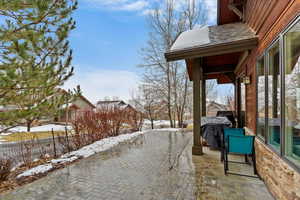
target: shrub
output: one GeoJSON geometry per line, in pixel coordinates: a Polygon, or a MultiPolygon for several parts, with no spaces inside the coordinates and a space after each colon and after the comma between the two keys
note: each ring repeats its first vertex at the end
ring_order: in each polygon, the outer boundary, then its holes
{"type": "Polygon", "coordinates": [[[0,159],[0,181],[5,181],[7,180],[10,173],[12,167],[12,163],[11,159],[0,159]]]}
{"type": "Polygon", "coordinates": [[[143,114],[134,110],[128,110],[126,113],[126,122],[129,126],[131,129],[131,131],[137,131],[141,130],[143,124],[144,118],[143,114]]]}

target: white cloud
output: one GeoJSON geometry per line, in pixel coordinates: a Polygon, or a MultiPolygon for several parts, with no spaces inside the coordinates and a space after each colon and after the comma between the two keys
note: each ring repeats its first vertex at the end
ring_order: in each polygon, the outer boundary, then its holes
{"type": "MultiPolygon", "coordinates": [[[[81,0],[86,3],[87,3],[90,7],[100,9],[114,10],[125,11],[133,11],[141,13],[141,15],[148,15],[152,13],[153,13],[153,8],[158,5],[159,6],[163,6],[164,4],[164,0],[81,0]]],[[[207,10],[208,19],[208,23],[211,25],[211,24],[215,24],[216,20],[217,12],[217,0],[196,0],[197,3],[204,4],[207,10]]],[[[183,8],[186,2],[186,0],[175,0],[175,9],[179,10],[183,8]]]]}
{"type": "Polygon", "coordinates": [[[132,3],[126,4],[120,7],[119,9],[122,10],[133,11],[142,10],[148,6],[148,2],[140,0],[141,1],[137,1],[132,3]]]}
{"type": "Polygon", "coordinates": [[[75,75],[67,81],[64,87],[66,89],[70,89],[74,88],[79,84],[85,97],[86,96],[91,102],[95,103],[99,100],[107,96],[112,97],[116,96],[127,101],[130,97],[130,92],[135,89],[138,85],[139,79],[138,75],[134,72],[122,70],[113,70],[95,69],[91,68],[81,67],[80,73],[75,71],[75,75]],[[87,69],[85,71],[81,69],[87,69]]]}
{"type": "Polygon", "coordinates": [[[114,10],[133,11],[139,11],[147,9],[147,8],[149,5],[149,1],[145,0],[82,0],[87,3],[91,6],[98,8],[102,8],[114,10]]]}

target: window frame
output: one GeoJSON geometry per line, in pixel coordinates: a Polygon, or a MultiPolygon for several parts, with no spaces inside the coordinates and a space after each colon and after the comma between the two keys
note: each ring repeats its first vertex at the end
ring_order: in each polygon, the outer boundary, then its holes
{"type": "MultiPolygon", "coordinates": [[[[257,73],[259,69],[259,64],[257,64],[261,61],[259,60],[263,60],[264,62],[264,74],[265,84],[264,88],[266,92],[267,83],[266,85],[266,62],[265,64],[266,59],[265,56],[266,58],[265,50],[262,55],[259,56],[256,60],[256,89],[257,87],[256,94],[256,125],[256,129],[257,131],[258,125],[259,112],[258,109],[258,82],[259,84],[258,77],[258,73],[257,73]]],[[[256,132],[256,136],[265,143],[266,143],[267,140],[266,135],[266,118],[267,114],[266,111],[267,109],[265,109],[265,131],[264,137],[263,135],[260,135],[256,132]]],[[[264,100],[265,106],[265,108],[266,108],[266,93],[264,93],[265,97],[265,102],[264,100]]]]}
{"type": "Polygon", "coordinates": [[[266,145],[276,154],[285,161],[285,162],[299,173],[300,173],[300,165],[296,163],[286,155],[286,151],[285,116],[285,86],[286,88],[285,81],[285,64],[284,60],[286,55],[285,48],[285,43],[284,36],[298,23],[300,23],[300,14],[298,14],[278,35],[263,52],[260,56],[257,57],[256,62],[256,122],[256,131],[258,126],[258,63],[263,57],[264,61],[264,65],[265,87],[265,109],[266,107],[265,114],[265,137],[264,137],[256,132],[256,137],[262,141],[266,145]],[[280,142],[280,146],[279,150],[275,148],[270,144],[268,139],[269,135],[268,124],[269,122],[269,118],[268,114],[269,110],[268,106],[269,100],[268,82],[269,66],[269,50],[272,49],[278,41],[279,47],[279,57],[280,85],[280,142]]]}
{"type": "MultiPolygon", "coordinates": [[[[282,71],[283,74],[281,78],[282,80],[283,88],[282,97],[281,95],[282,101],[282,115],[283,115],[281,120],[282,122],[282,128],[284,132],[282,133],[284,133],[282,137],[283,141],[283,145],[281,145],[282,158],[286,161],[295,169],[300,173],[300,164],[295,164],[295,162],[286,155],[286,146],[285,121],[285,86],[286,88],[285,79],[285,71],[286,67],[284,61],[285,55],[286,57],[285,47],[285,43],[284,36],[298,23],[300,23],[300,14],[297,15],[294,20],[292,20],[280,34],[281,44],[280,49],[281,53],[282,71]]],[[[300,159],[298,162],[300,163],[300,159]]]]}
{"type": "Polygon", "coordinates": [[[271,43],[265,51],[266,59],[266,70],[265,74],[266,78],[266,91],[265,89],[266,96],[266,100],[265,98],[266,104],[266,119],[265,117],[266,125],[266,142],[265,142],[272,150],[276,152],[276,154],[281,155],[282,141],[282,134],[283,136],[282,127],[283,119],[281,115],[282,115],[282,106],[285,104],[282,104],[282,98],[283,94],[282,89],[282,81],[283,77],[282,68],[283,66],[281,60],[282,62],[281,54],[283,53],[281,50],[281,36],[277,36],[271,43]],[[280,85],[280,145],[279,149],[277,149],[272,145],[269,142],[269,79],[268,79],[270,64],[270,51],[278,42],[279,48],[279,65],[280,85]]]}

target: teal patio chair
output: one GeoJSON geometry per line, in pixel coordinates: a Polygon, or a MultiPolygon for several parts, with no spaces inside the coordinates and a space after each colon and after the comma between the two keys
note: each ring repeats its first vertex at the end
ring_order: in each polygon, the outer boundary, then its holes
{"type": "Polygon", "coordinates": [[[228,154],[231,153],[248,156],[251,155],[253,161],[254,173],[255,174],[257,174],[256,165],[255,155],[254,142],[254,136],[244,136],[232,135],[228,135],[227,138],[227,145],[225,146],[224,165],[224,169],[225,175],[230,174],[257,178],[257,176],[253,176],[249,175],[235,173],[229,172],[228,163],[230,162],[244,164],[248,164],[247,162],[243,162],[229,161],[228,158],[228,154]]]}
{"type": "MultiPolygon", "coordinates": [[[[222,146],[221,157],[221,162],[225,161],[224,160],[224,155],[225,147],[226,147],[228,143],[227,139],[229,135],[238,136],[244,136],[245,134],[245,130],[242,128],[224,128],[223,133],[223,137],[222,142],[223,142],[222,146]]],[[[245,160],[247,163],[247,156],[245,156],[245,160]]]]}

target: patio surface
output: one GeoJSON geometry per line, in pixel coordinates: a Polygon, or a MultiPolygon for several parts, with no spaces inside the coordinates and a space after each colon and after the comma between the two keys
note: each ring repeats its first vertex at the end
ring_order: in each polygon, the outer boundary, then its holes
{"type": "MultiPolygon", "coordinates": [[[[176,199],[193,200],[197,199],[214,200],[269,200],[273,199],[267,190],[263,182],[258,179],[237,176],[231,175],[225,176],[223,170],[223,166],[220,160],[219,152],[215,151],[211,151],[207,148],[204,149],[205,156],[191,156],[192,138],[192,133],[176,133],[157,131],[151,131],[131,142],[125,143],[105,153],[98,154],[78,162],[65,168],[51,173],[46,177],[5,194],[0,195],[0,200],[66,200],[64,199],[77,200],[81,199],[88,200],[100,200],[104,199],[111,200],[171,200],[176,199]]],[[[237,165],[235,164],[232,169],[249,173],[252,169],[249,165],[237,165]]],[[[244,160],[239,157],[233,158],[244,160]]]]}

